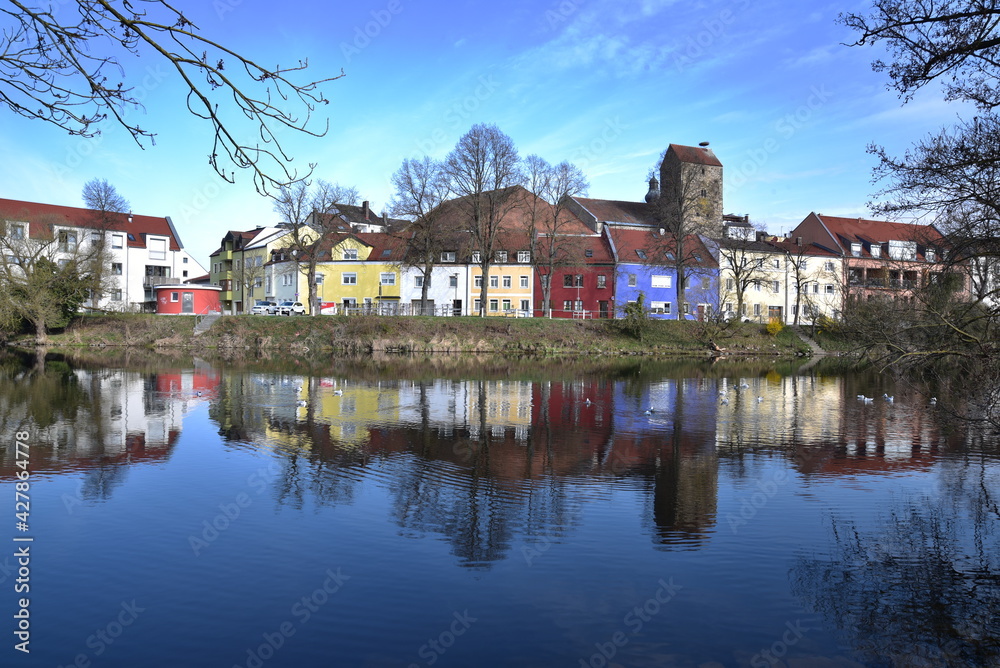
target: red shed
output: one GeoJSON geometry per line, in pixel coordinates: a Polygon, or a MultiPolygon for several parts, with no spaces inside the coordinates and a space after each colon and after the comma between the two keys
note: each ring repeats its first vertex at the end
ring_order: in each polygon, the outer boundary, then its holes
{"type": "Polygon", "coordinates": [[[181,284],[179,285],[158,285],[153,288],[156,296],[156,314],[204,314],[214,312],[221,312],[220,295],[222,289],[221,286],[208,285],[181,284]]]}

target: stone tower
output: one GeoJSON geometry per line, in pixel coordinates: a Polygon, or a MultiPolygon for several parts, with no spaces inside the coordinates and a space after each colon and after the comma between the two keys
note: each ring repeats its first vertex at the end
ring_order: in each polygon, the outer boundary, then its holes
{"type": "Polygon", "coordinates": [[[660,168],[660,195],[665,212],[673,217],[682,214],[689,224],[685,226],[688,233],[698,232],[714,238],[721,236],[723,217],[723,166],[706,142],[696,147],[683,146],[674,144],[669,145],[660,168]]]}

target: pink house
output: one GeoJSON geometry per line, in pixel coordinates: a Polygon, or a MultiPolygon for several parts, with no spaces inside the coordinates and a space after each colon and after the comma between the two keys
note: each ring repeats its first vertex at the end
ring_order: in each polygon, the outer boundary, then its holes
{"type": "Polygon", "coordinates": [[[182,285],[159,285],[154,287],[157,314],[182,315],[198,315],[221,311],[220,295],[222,288],[218,286],[208,285],[181,284],[182,285]]]}

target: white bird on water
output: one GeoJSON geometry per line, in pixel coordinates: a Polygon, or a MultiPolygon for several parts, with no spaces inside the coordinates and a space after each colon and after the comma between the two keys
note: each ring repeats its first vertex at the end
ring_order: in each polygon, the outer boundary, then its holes
{"type": "Polygon", "coordinates": [[[339,396],[343,395],[343,390],[338,389],[334,391],[334,394],[335,396],[339,396]]]}

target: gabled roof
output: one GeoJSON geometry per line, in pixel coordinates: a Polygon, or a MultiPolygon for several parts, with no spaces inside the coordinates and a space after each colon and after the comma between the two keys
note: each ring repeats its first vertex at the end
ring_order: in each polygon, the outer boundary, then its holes
{"type": "Polygon", "coordinates": [[[673,152],[681,162],[698,164],[722,167],[722,164],[711,149],[701,146],[695,147],[670,144],[668,148],[668,152],[673,152]]]}
{"type": "Polygon", "coordinates": [[[945,245],[945,239],[933,225],[922,225],[874,220],[861,218],[847,218],[814,214],[832,235],[840,246],[843,254],[850,255],[852,243],[861,243],[863,247],[862,256],[871,257],[869,249],[872,244],[880,245],[892,241],[907,241],[916,242],[918,246],[937,245],[945,245]]]}
{"type": "MultiPolygon", "coordinates": [[[[579,259],[582,265],[596,264],[614,264],[614,255],[608,241],[604,236],[589,234],[587,235],[556,235],[557,250],[561,249],[566,253],[572,253],[573,258],[562,258],[557,251],[557,258],[560,263],[570,260],[579,259]]],[[[540,235],[536,242],[538,252],[546,254],[552,242],[552,237],[540,235]]]]}
{"type": "Polygon", "coordinates": [[[778,251],[786,253],[792,256],[797,256],[840,257],[840,252],[836,250],[828,248],[820,244],[804,242],[801,245],[790,239],[786,239],[781,241],[764,241],[778,251]]]}
{"type": "MultiPolygon", "coordinates": [[[[639,230],[623,228],[609,229],[609,234],[616,248],[618,262],[630,264],[643,264],[667,266],[672,260],[666,254],[675,252],[676,244],[670,236],[661,236],[656,230],[639,230]]],[[[712,268],[717,266],[717,262],[709,250],[697,235],[688,235],[685,239],[685,254],[689,259],[684,266],[704,268],[712,268]],[[694,253],[699,256],[700,260],[694,258],[694,253]]]]}
{"type": "MultiPolygon", "coordinates": [[[[11,221],[29,222],[29,236],[37,238],[51,234],[53,226],[70,227],[86,229],[99,229],[100,225],[94,218],[100,213],[90,209],[21,201],[5,199],[0,199],[0,218],[11,221]]],[[[145,248],[147,236],[160,236],[169,238],[170,251],[179,251],[183,246],[169,218],[130,214],[107,213],[109,222],[103,229],[127,234],[127,246],[133,248],[145,248]]]]}
{"type": "Polygon", "coordinates": [[[616,223],[646,227],[658,227],[659,223],[655,208],[646,202],[636,202],[575,197],[574,200],[600,223],[616,223]]]}
{"type": "MultiPolygon", "coordinates": [[[[505,217],[502,226],[509,231],[529,231],[532,224],[532,210],[535,214],[535,230],[544,231],[550,227],[543,221],[551,219],[554,215],[554,207],[543,199],[539,198],[522,186],[512,186],[508,188],[488,192],[487,195],[496,194],[505,201],[505,217]]],[[[458,229],[465,228],[467,224],[464,219],[468,214],[468,205],[471,195],[447,201],[442,204],[440,209],[444,226],[451,225],[458,229]]],[[[564,206],[560,214],[559,234],[594,234],[592,230],[571,211],[564,206]]]]}

